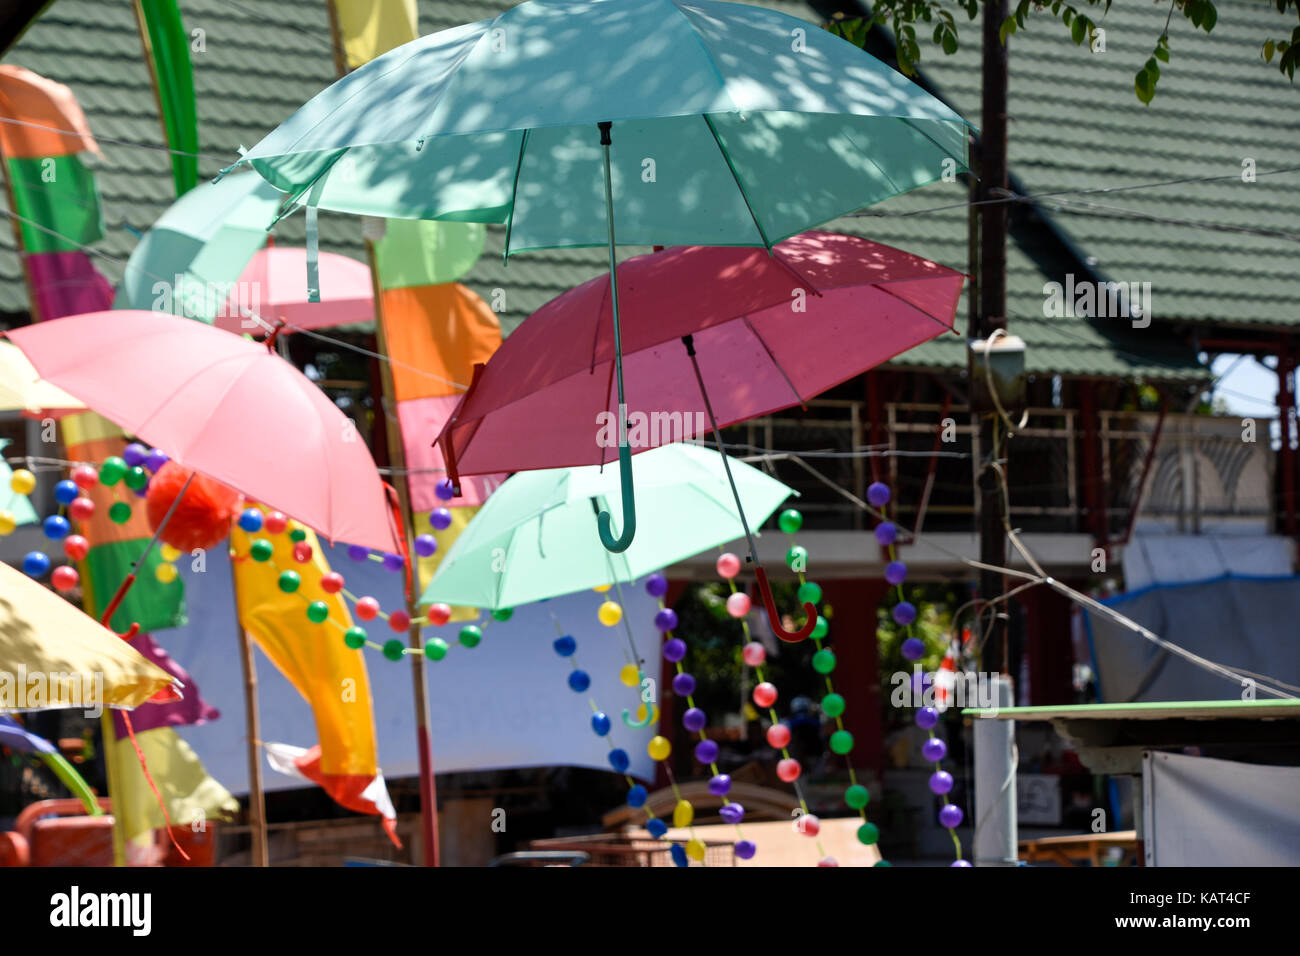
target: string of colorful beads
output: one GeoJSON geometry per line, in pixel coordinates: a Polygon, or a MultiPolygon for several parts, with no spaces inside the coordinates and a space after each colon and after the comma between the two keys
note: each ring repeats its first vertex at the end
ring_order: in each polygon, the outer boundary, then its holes
{"type": "MultiPolygon", "coordinates": [[[[729,775],[721,773],[716,762],[719,752],[718,744],[710,739],[705,731],[708,720],[704,711],[696,706],[693,695],[696,685],[694,676],[685,670],[682,664],[688,649],[686,643],[672,634],[678,623],[677,614],[663,602],[668,586],[663,574],[653,574],[646,581],[646,592],[656,598],[659,607],[654,620],[655,626],[664,636],[662,652],[664,658],[675,666],[676,673],[672,681],[674,695],[687,701],[687,709],[682,716],[682,724],[689,733],[698,734],[699,740],[693,751],[695,759],[710,768],[711,777],[707,785],[710,793],[721,798],[724,805],[718,810],[721,818],[735,827],[737,838],[732,850],[740,859],[750,859],[756,854],[756,845],[745,838],[741,825],[745,812],[743,805],[728,798],[732,782],[729,775]]],[[[694,807],[682,797],[670,769],[667,775],[678,801],[674,813],[675,826],[679,814],[689,822],[694,819],[694,807]]],[[[706,854],[704,842],[693,838],[685,847],[685,857],[703,862],[706,854]]],[[[658,751],[651,751],[652,758],[659,751],[665,760],[671,749],[665,737],[657,736],[650,743],[658,751]]],[[[749,598],[742,594],[744,609],[737,615],[740,604],[728,602],[728,610],[735,616],[742,616],[749,611],[749,598]]],[[[679,865],[687,864],[674,856],[679,865]]]]}
{"type": "MultiPolygon", "coordinates": [[[[882,519],[874,531],[878,544],[887,549],[890,560],[886,566],[884,576],[888,584],[894,587],[898,600],[892,611],[893,621],[905,629],[906,636],[901,648],[902,655],[909,661],[919,661],[925,654],[925,644],[915,633],[917,608],[906,600],[902,585],[907,576],[907,567],[898,559],[896,548],[897,526],[888,519],[887,507],[891,499],[891,490],[884,483],[874,482],[867,488],[868,503],[879,510],[882,519]]],[[[929,779],[929,787],[934,796],[945,797],[953,789],[953,776],[941,767],[947,752],[946,743],[933,732],[941,716],[935,707],[926,705],[917,709],[914,718],[917,725],[927,731],[927,739],[922,747],[922,756],[935,767],[929,779]]],[[[960,840],[956,832],[964,817],[962,808],[950,802],[945,802],[938,812],[937,821],[947,830],[954,844],[956,857],[952,867],[970,867],[971,863],[963,858],[960,840]]]]}
{"type": "Polygon", "coordinates": [[[799,807],[799,815],[795,823],[796,831],[814,839],[819,858],[819,866],[838,866],[837,862],[827,855],[819,837],[821,820],[810,812],[800,781],[802,770],[800,762],[791,756],[788,749],[791,738],[790,728],[780,722],[773,705],[779,697],[777,687],[766,679],[763,667],[766,661],[766,651],[762,644],[753,640],[746,617],[752,605],[748,595],[738,589],[734,580],[741,570],[741,559],[736,555],[728,552],[720,555],[715,566],[718,573],[728,584],[731,593],[727,600],[728,612],[740,621],[743,634],[742,661],[753,669],[757,682],[751,692],[751,698],[757,708],[766,708],[770,723],[764,734],[768,744],[783,754],[776,767],[778,778],[793,785],[799,807]]]}
{"type": "MultiPolygon", "coordinates": [[[[829,746],[833,753],[844,757],[850,782],[844,793],[846,806],[858,813],[862,822],[855,833],[859,842],[866,846],[877,845],[879,838],[879,828],[867,818],[866,808],[870,798],[869,790],[859,782],[850,756],[854,745],[852,734],[846,729],[843,718],[847,702],[836,692],[832,677],[837,663],[833,650],[821,646],[829,631],[829,618],[822,613],[810,636],[817,648],[812,659],[812,667],[825,679],[826,693],[820,703],[823,714],[835,720],[836,729],[830,737],[829,746]]],[[[801,606],[805,603],[819,604],[823,596],[822,587],[806,578],[807,550],[795,542],[795,534],[802,528],[803,516],[796,509],[785,509],[778,518],[778,527],[789,536],[790,547],[787,553],[787,564],[798,577],[797,601],[801,606]]],[[[827,857],[819,862],[819,866],[839,866],[833,858],[827,857]]],[[[892,865],[882,858],[874,865],[887,867],[892,865]]]]}

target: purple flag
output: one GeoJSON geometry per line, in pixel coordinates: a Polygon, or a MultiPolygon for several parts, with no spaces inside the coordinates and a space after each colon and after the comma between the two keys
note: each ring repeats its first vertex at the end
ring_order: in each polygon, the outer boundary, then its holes
{"type": "MultiPolygon", "coordinates": [[[[136,708],[131,714],[132,726],[136,733],[158,728],[200,724],[219,719],[221,713],[202,699],[197,686],[189,674],[178,664],[147,634],[141,633],[129,642],[137,651],[182,682],[184,700],[165,704],[145,703],[136,708]]],[[[114,732],[118,739],[124,739],[128,733],[119,711],[113,710],[114,732]]]]}

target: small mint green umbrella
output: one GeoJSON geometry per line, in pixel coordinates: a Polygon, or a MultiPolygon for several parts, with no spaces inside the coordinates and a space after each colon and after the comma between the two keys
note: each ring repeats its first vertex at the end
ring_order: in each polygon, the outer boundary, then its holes
{"type": "Polygon", "coordinates": [[[501,223],[507,227],[505,251],[608,245],[624,522],[616,539],[608,511],[600,517],[600,539],[612,552],[628,548],[636,531],[615,267],[615,224],[622,242],[640,245],[766,246],[966,167],[968,124],[944,104],[864,51],[808,22],[756,6],[703,0],[531,0],[496,17],[416,39],[366,64],[318,94],[242,158],[287,196],[286,210],[305,203],[310,227],[317,207],[377,216],[501,223]]]}
{"type": "MultiPolygon", "coordinates": [[[[632,462],[642,502],[656,517],[645,524],[630,547],[619,553],[606,552],[596,536],[597,510],[620,505],[620,481],[615,469],[596,466],[517,472],[493,493],[455,541],[420,599],[422,604],[439,602],[490,609],[508,608],[603,585],[630,582],[700,552],[744,536],[720,453],[692,444],[678,442],[635,455],[632,462]]],[[[796,492],[752,466],[733,460],[729,465],[746,512],[760,524],[796,492]]]]}

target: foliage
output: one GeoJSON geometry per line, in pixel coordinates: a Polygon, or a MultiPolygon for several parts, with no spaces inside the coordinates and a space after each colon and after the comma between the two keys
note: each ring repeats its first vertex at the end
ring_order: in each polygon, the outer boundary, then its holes
{"type": "Polygon", "coordinates": [[[906,627],[898,625],[893,619],[892,610],[899,600],[896,590],[890,592],[890,597],[878,607],[877,633],[882,700],[888,702],[894,687],[893,674],[900,672],[911,674],[918,663],[923,673],[930,674],[936,671],[948,649],[952,634],[952,615],[961,603],[958,590],[952,585],[941,583],[923,583],[903,586],[904,598],[917,608],[917,618],[913,625],[906,627]],[[925,643],[925,653],[915,664],[902,656],[901,649],[904,639],[915,636],[925,643]]]}

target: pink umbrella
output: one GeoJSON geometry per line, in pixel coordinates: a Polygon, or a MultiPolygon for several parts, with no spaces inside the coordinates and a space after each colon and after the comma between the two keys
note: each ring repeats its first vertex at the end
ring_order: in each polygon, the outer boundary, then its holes
{"type": "MultiPolygon", "coordinates": [[[[961,273],[902,251],[860,238],[812,231],[777,244],[771,251],[752,248],[684,247],[630,259],[618,269],[624,371],[629,409],[628,440],[635,452],[713,431],[721,449],[718,428],[795,405],[951,329],[964,278],[961,273]]],[[[453,484],[463,475],[613,462],[619,454],[609,276],[600,276],[552,300],[527,319],[477,373],[439,439],[453,484]]],[[[761,565],[755,569],[775,631],[788,640],[806,638],[817,618],[813,605],[804,605],[810,619],[794,636],[781,627],[761,565]]],[[[630,489],[625,489],[623,523],[634,526],[630,489]]],[[[756,554],[746,524],[751,560],[756,554]]]]}
{"type": "Polygon", "coordinates": [[[54,383],[127,431],[167,452],[178,464],[214,478],[320,532],[323,536],[390,552],[399,550],[385,490],[373,460],[350,419],[314,384],[268,347],[191,320],[161,313],[115,310],[57,319],[9,331],[6,335],[22,350],[44,380],[54,383]]]}
{"type": "Polygon", "coordinates": [[[257,335],[265,331],[263,324],[245,316],[246,309],[269,321],[281,321],[290,327],[313,329],[374,320],[373,288],[370,269],[365,264],[346,256],[325,252],[319,253],[320,302],[308,302],[305,278],[307,274],[306,249],[274,246],[259,250],[246,265],[235,288],[213,322],[217,327],[238,333],[248,332],[257,335]]]}

